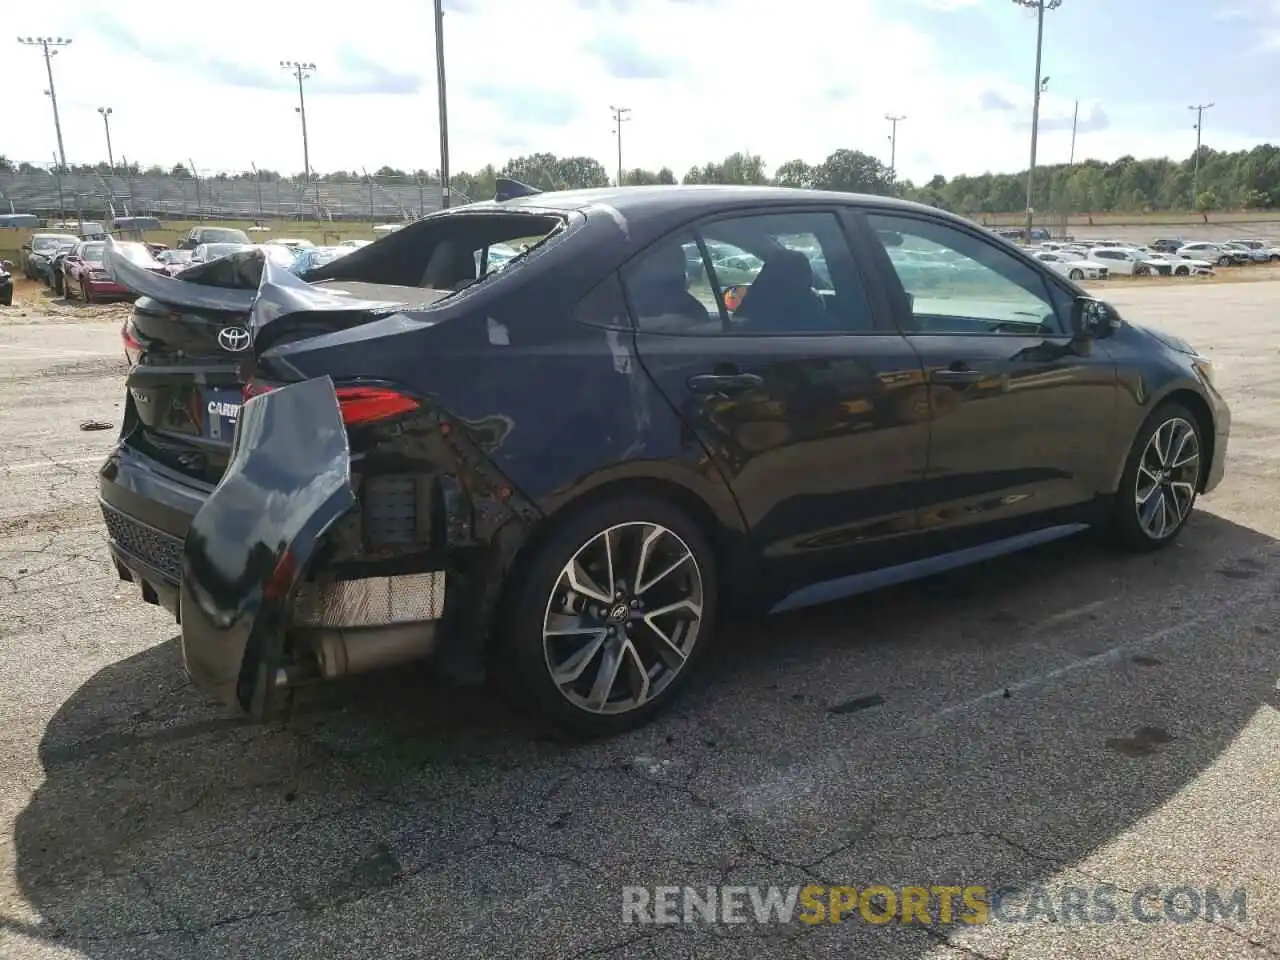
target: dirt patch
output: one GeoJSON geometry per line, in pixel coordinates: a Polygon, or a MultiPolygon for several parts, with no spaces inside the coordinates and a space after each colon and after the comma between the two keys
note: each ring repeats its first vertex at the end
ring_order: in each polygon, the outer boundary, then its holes
{"type": "Polygon", "coordinates": [[[99,304],[87,304],[77,300],[68,300],[55,296],[51,290],[40,282],[17,276],[15,280],[15,292],[13,307],[0,307],[0,325],[97,322],[109,322],[124,323],[133,305],[128,301],[99,304]]]}

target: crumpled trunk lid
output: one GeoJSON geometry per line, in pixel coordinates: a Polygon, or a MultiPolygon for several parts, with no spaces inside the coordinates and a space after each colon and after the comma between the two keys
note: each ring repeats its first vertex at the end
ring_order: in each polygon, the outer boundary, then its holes
{"type": "Polygon", "coordinates": [[[227,467],[243,401],[243,389],[264,342],[306,321],[311,331],[339,329],[375,320],[392,312],[408,300],[429,300],[445,295],[435,291],[333,280],[321,286],[309,284],[266,259],[259,251],[250,251],[198,265],[173,278],[148,271],[115,254],[109,238],[104,263],[111,277],[140,296],[125,329],[126,340],[132,339],[139,357],[126,380],[126,402],[121,441],[198,484],[215,485],[227,467]],[[295,324],[277,322],[287,318],[295,320],[295,324]]]}

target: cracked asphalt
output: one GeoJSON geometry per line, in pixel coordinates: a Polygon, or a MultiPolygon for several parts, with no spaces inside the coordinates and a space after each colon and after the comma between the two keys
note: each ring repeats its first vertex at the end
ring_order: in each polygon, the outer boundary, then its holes
{"type": "Polygon", "coordinates": [[[516,957],[716,958],[1244,958],[1280,956],[1280,662],[1280,447],[1275,325],[1280,283],[1117,289],[1113,298],[1129,318],[1161,326],[1209,350],[1236,415],[1226,484],[1203,503],[1177,546],[1153,557],[1123,557],[1084,537],[938,579],[794,615],[726,627],[714,658],[670,714],[640,732],[603,744],[573,746],[533,740],[524,721],[486,694],[445,689],[418,670],[306,691],[289,722],[257,727],[209,706],[185,684],[172,621],[110,571],[94,499],[96,465],[115,433],[81,431],[82,420],[118,421],[124,371],[114,309],[54,317],[0,310],[0,958],[516,957]],[[1183,923],[994,922],[980,926],[888,923],[634,925],[622,923],[622,886],[811,885],[1115,887],[1122,905],[1144,886],[1247,889],[1247,914],[1183,923]]]}

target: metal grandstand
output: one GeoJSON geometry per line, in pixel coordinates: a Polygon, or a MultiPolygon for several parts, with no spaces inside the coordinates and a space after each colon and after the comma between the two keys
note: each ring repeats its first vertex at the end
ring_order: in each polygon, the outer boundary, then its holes
{"type": "MultiPolygon", "coordinates": [[[[167,219],[370,221],[410,220],[441,208],[440,187],[435,182],[371,177],[343,181],[323,180],[308,184],[300,180],[265,181],[219,177],[178,177],[154,174],[117,175],[98,173],[65,173],[59,178],[51,170],[16,173],[0,172],[0,212],[33,213],[48,217],[78,214],[97,217],[152,216],[167,219]]],[[[451,190],[450,205],[469,202],[466,196],[451,190]]]]}

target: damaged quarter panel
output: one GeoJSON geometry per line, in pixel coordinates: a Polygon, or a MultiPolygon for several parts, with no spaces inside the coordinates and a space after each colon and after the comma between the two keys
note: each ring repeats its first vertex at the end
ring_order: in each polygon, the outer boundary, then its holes
{"type": "MultiPolygon", "coordinates": [[[[326,337],[286,344],[267,351],[264,363],[282,363],[295,377],[328,373],[340,382],[379,371],[379,378],[409,386],[462,428],[471,443],[540,514],[552,514],[601,484],[641,477],[675,482],[702,500],[728,529],[742,529],[741,516],[718,470],[641,368],[615,271],[620,263],[664,228],[661,223],[628,222],[615,210],[594,204],[572,221],[567,238],[531,252],[501,272],[500,283],[481,283],[422,313],[408,308],[400,315],[326,337]],[[400,343],[390,350],[385,335],[393,323],[401,324],[400,343]]],[[[350,262],[370,247],[342,259],[350,262]]]]}
{"type": "Polygon", "coordinates": [[[294,384],[250,400],[244,406],[228,470],[192,521],[184,543],[180,602],[183,656],[187,671],[198,688],[228,704],[262,714],[261,699],[272,686],[264,672],[280,661],[285,605],[329,527],[354,506],[355,498],[350,484],[348,442],[331,379],[323,377],[294,384]]]}

